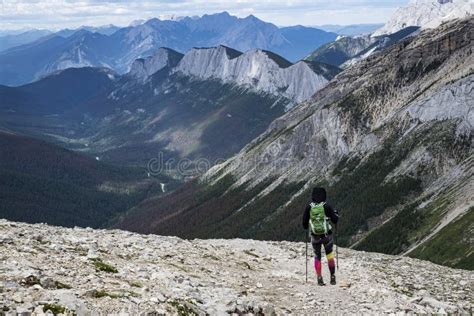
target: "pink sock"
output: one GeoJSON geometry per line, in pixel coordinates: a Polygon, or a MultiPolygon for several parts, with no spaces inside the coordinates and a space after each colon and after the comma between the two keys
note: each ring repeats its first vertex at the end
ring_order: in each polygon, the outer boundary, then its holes
{"type": "Polygon", "coordinates": [[[314,266],[316,273],[318,277],[321,276],[321,261],[317,258],[315,258],[314,262],[314,266]]]}

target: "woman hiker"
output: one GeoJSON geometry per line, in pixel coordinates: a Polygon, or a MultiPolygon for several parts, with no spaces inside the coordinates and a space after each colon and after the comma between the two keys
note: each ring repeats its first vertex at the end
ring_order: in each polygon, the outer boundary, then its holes
{"type": "Polygon", "coordinates": [[[311,237],[311,242],[315,253],[314,264],[319,286],[325,285],[322,277],[321,268],[321,246],[324,246],[329,269],[331,277],[330,283],[335,286],[336,282],[335,271],[335,263],[333,251],[333,235],[331,223],[337,224],[339,218],[338,214],[330,205],[326,203],[326,190],[323,188],[315,187],[312,192],[312,201],[306,208],[303,215],[303,226],[306,230],[310,227],[311,237]]]}

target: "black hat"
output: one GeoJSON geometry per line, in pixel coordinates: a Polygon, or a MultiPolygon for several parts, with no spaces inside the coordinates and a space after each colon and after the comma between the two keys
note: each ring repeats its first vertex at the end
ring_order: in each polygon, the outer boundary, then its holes
{"type": "Polygon", "coordinates": [[[324,188],[316,187],[315,187],[312,192],[312,198],[313,202],[318,203],[327,201],[326,200],[326,191],[324,188]]]}

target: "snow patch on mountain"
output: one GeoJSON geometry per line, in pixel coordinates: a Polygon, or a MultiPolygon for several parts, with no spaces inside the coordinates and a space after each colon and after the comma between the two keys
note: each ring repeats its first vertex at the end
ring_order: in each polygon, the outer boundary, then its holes
{"type": "Polygon", "coordinates": [[[174,71],[189,76],[193,76],[202,79],[218,79],[228,83],[233,83],[275,95],[282,95],[290,99],[300,102],[308,99],[317,91],[326,85],[328,81],[323,75],[315,73],[307,63],[303,62],[292,64],[279,56],[263,50],[256,49],[248,51],[242,55],[224,46],[209,48],[194,48],[185,55],[174,71]]]}
{"type": "Polygon", "coordinates": [[[435,28],[446,21],[458,18],[463,18],[468,16],[474,14],[474,1],[470,0],[410,0],[407,6],[399,8],[389,21],[384,26],[373,33],[372,36],[377,36],[394,33],[408,26],[419,26],[422,28],[435,28]]]}

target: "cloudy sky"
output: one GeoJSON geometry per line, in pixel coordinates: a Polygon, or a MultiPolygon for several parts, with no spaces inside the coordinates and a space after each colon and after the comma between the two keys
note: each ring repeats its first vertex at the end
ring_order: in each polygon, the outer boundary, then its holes
{"type": "Polygon", "coordinates": [[[172,15],[180,16],[209,14],[224,11],[242,17],[252,14],[264,20],[279,25],[294,25],[298,24],[307,25],[373,23],[382,23],[387,20],[397,7],[407,4],[408,0],[275,0],[158,0],[138,0],[132,1],[120,0],[0,0],[2,6],[0,16],[0,29],[39,28],[55,29],[85,25],[97,26],[106,24],[127,25],[132,21],[154,17],[167,18],[172,15]]]}

